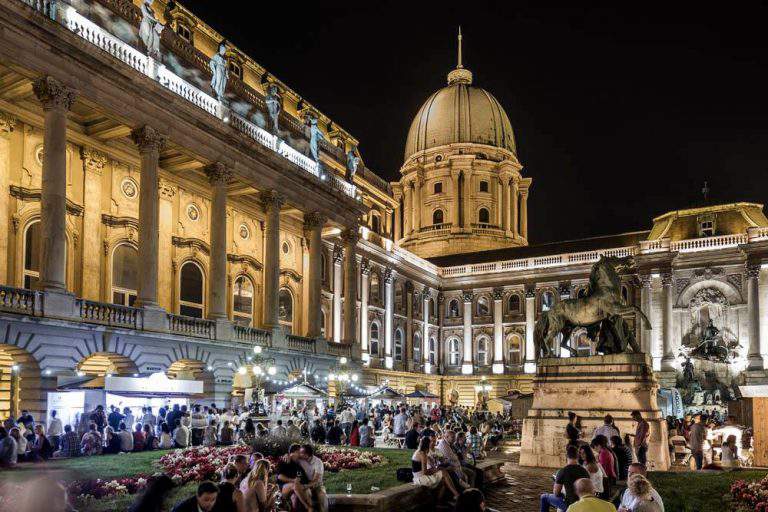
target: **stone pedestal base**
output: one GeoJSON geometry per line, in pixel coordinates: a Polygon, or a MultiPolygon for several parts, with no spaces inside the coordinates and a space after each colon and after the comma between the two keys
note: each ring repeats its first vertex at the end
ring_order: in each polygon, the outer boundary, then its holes
{"type": "Polygon", "coordinates": [[[520,465],[526,466],[549,467],[556,468],[564,465],[567,441],[565,434],[569,411],[573,411],[580,417],[585,441],[590,441],[595,428],[603,424],[605,414],[611,414],[622,435],[635,432],[635,423],[630,416],[632,410],[639,410],[650,425],[649,451],[647,455],[649,469],[667,470],[670,464],[666,423],[657,404],[658,384],[654,376],[649,358],[644,354],[625,353],[616,355],[541,359],[534,380],[534,393],[533,404],[523,425],[520,465]]]}

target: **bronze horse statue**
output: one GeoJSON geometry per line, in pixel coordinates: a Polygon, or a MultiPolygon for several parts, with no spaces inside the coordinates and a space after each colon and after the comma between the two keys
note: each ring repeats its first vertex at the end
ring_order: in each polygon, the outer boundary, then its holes
{"type": "MultiPolygon", "coordinates": [[[[651,329],[650,322],[644,313],[637,306],[625,304],[622,299],[619,273],[631,267],[635,260],[630,256],[621,258],[613,256],[601,256],[600,260],[592,266],[587,294],[583,297],[566,299],[559,302],[549,310],[542,313],[535,326],[534,333],[534,343],[537,357],[550,357],[554,355],[551,348],[551,342],[559,333],[563,334],[561,347],[572,351],[568,343],[571,332],[577,327],[585,327],[594,332],[594,327],[599,324],[608,328],[616,324],[621,315],[638,312],[647,329],[651,329]]],[[[635,352],[640,351],[632,335],[625,340],[625,333],[614,330],[614,335],[618,335],[624,346],[629,342],[635,352]]]]}

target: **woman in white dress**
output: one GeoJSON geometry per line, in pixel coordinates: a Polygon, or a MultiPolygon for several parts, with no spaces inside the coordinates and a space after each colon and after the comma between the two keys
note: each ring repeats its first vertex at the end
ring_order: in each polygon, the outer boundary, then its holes
{"type": "Polygon", "coordinates": [[[596,459],[593,451],[589,445],[583,445],[579,447],[579,456],[584,461],[582,465],[587,471],[589,473],[590,479],[594,487],[596,495],[601,496],[604,492],[604,479],[608,478],[601,464],[598,463],[596,459]]]}
{"type": "Polygon", "coordinates": [[[442,470],[431,462],[429,455],[432,437],[423,437],[420,442],[418,449],[413,453],[412,460],[413,484],[429,488],[434,489],[442,485],[440,492],[441,496],[446,488],[452,493],[454,500],[459,494],[446,471],[442,470]]]}
{"type": "Polygon", "coordinates": [[[738,448],[736,445],[736,435],[730,435],[722,445],[721,450],[721,467],[739,467],[738,456],[738,448]]]}

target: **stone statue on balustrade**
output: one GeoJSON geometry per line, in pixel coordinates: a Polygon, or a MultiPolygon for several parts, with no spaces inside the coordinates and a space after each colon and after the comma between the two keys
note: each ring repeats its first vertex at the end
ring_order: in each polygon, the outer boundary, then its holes
{"type": "Polygon", "coordinates": [[[220,101],[223,102],[228,78],[227,62],[224,56],[227,50],[225,42],[223,41],[219,44],[217,53],[213,55],[209,62],[209,66],[212,76],[210,84],[215,97],[220,101]]]}
{"type": "Polygon", "coordinates": [[[345,178],[348,183],[353,183],[356,172],[360,161],[360,157],[356,155],[357,148],[353,146],[346,154],[347,160],[345,178]]]}
{"type": "Polygon", "coordinates": [[[319,168],[323,167],[320,161],[319,148],[319,140],[326,140],[318,125],[318,119],[313,116],[309,116],[310,134],[310,152],[313,159],[318,165],[319,168]]]}
{"type": "Polygon", "coordinates": [[[636,305],[627,305],[622,298],[620,272],[629,268],[634,264],[633,257],[602,256],[591,268],[588,291],[584,297],[564,299],[542,313],[534,328],[534,343],[538,357],[553,357],[552,342],[558,334],[562,335],[561,347],[571,352],[572,348],[569,344],[571,334],[576,327],[586,328],[590,337],[598,342],[598,352],[607,353],[622,353],[629,347],[635,352],[641,351],[631,330],[623,315],[638,314],[647,329],[651,330],[651,325],[645,314],[636,305]]]}
{"type": "Polygon", "coordinates": [[[279,136],[279,116],[282,109],[282,99],[280,94],[279,87],[275,84],[270,84],[267,89],[267,93],[265,99],[265,101],[271,123],[271,130],[274,135],[279,136]]]}
{"type": "Polygon", "coordinates": [[[142,18],[140,23],[139,36],[145,47],[148,55],[155,60],[160,60],[160,45],[161,33],[165,26],[158,21],[152,8],[152,0],[144,0],[141,7],[142,18]]]}

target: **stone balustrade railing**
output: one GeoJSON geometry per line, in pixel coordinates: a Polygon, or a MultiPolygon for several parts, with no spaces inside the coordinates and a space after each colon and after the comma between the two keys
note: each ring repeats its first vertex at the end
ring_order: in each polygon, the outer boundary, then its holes
{"type": "Polygon", "coordinates": [[[210,320],[190,317],[181,315],[172,314],[168,313],[169,330],[174,333],[196,337],[200,337],[210,339],[216,339],[215,321],[210,320]]]}
{"type": "Polygon", "coordinates": [[[80,316],[85,322],[116,326],[134,329],[140,328],[141,310],[137,308],[114,304],[98,302],[82,299],[78,299],[80,316]]]}
{"type": "Polygon", "coordinates": [[[239,341],[267,347],[271,346],[271,333],[265,330],[246,326],[234,325],[235,339],[239,341]]]}
{"type": "MultiPolygon", "coordinates": [[[[226,122],[245,135],[282,156],[313,176],[321,179],[317,163],[291,147],[284,141],[276,141],[276,137],[231,111],[216,99],[179,76],[159,62],[111,34],[102,27],[78,13],[74,7],[67,5],[60,5],[61,13],[53,16],[71,31],[90,43],[103,50],[135,70],[155,80],[162,86],[219,119],[226,122]]],[[[340,191],[353,199],[360,200],[356,186],[331,173],[329,181],[329,187],[340,191]]],[[[26,2],[30,6],[40,9],[45,2],[26,2]]]]}
{"type": "Polygon", "coordinates": [[[347,343],[338,343],[328,340],[324,340],[326,347],[326,352],[330,355],[341,357],[346,357],[350,360],[352,357],[352,346],[347,343]]]}
{"type": "Polygon", "coordinates": [[[747,233],[747,235],[749,242],[759,241],[768,239],[768,227],[749,227],[747,233]]]}
{"type": "Polygon", "coordinates": [[[37,292],[30,290],[4,286],[0,286],[0,310],[31,315],[35,315],[35,309],[37,296],[37,292]]]}
{"type": "Polygon", "coordinates": [[[286,344],[289,349],[306,352],[316,353],[316,340],[311,338],[304,337],[296,335],[288,334],[286,337],[286,344]]]}
{"type": "Polygon", "coordinates": [[[737,247],[748,242],[748,238],[746,234],[738,234],[736,235],[726,235],[700,238],[677,241],[670,244],[670,250],[674,252],[693,252],[716,249],[722,249],[726,248],[737,247]]]}

